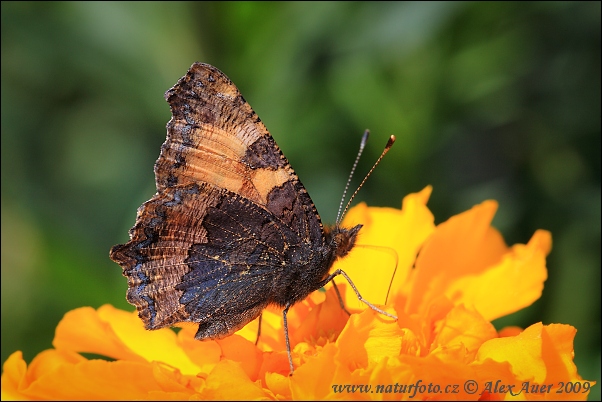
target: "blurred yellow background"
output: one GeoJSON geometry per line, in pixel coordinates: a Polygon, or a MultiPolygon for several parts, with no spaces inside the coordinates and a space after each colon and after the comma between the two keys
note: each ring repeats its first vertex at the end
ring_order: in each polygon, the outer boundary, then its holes
{"type": "Polygon", "coordinates": [[[551,230],[554,243],[548,262],[549,275],[542,298],[528,309],[497,321],[495,326],[564,323],[576,326],[575,359],[582,377],[598,381],[589,399],[600,399],[600,47],[600,2],[530,3],[410,3],[350,2],[302,3],[168,3],[58,2],[48,3],[2,2],[1,17],[2,315],[1,359],[20,349],[28,362],[43,349],[50,348],[55,326],[67,310],[86,305],[97,307],[106,303],[133,311],[125,300],[126,280],[107,254],[112,245],[125,242],[138,206],[154,194],[154,166],[171,112],[162,95],[183,75],[194,61],[210,62],[231,78],[267,126],[310,193],[325,223],[333,223],[343,188],[364,128],[373,132],[352,187],[357,185],[393,133],[399,140],[356,198],[374,206],[400,207],[403,196],[432,184],[434,189],[429,205],[438,223],[488,198],[501,203],[494,222],[509,244],[526,243],[537,228],[551,230]]]}

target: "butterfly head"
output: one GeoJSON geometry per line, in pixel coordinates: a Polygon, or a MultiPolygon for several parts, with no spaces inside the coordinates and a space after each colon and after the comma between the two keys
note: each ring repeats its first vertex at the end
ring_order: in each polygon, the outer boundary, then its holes
{"type": "Polygon", "coordinates": [[[331,245],[336,258],[340,258],[346,256],[354,246],[356,241],[357,235],[362,227],[364,225],[357,225],[352,228],[344,228],[337,225],[329,230],[326,234],[328,241],[331,245]]]}

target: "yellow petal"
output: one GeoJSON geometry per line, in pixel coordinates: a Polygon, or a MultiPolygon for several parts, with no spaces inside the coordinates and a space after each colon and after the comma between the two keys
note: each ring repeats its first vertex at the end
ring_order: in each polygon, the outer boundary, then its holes
{"type": "Polygon", "coordinates": [[[110,324],[117,337],[133,352],[144,358],[147,362],[158,361],[178,368],[182,373],[187,374],[195,375],[200,371],[200,367],[193,363],[179,345],[177,339],[175,332],[168,328],[151,331],[144,329],[141,321],[135,313],[130,313],[116,309],[108,304],[97,309],[100,319],[110,324]]]}
{"type": "Polygon", "coordinates": [[[476,360],[481,362],[488,359],[498,362],[505,362],[509,363],[516,378],[522,381],[528,381],[532,384],[544,385],[551,384],[551,389],[546,397],[556,399],[586,399],[588,393],[568,393],[564,390],[557,393],[559,383],[574,382],[583,382],[577,371],[573,361],[573,340],[576,330],[569,325],[553,324],[546,326],[538,323],[529,327],[517,336],[494,339],[484,343],[477,354],[476,360]]]}
{"type": "MultiPolygon", "coordinates": [[[[360,224],[364,225],[358,236],[356,246],[347,257],[336,262],[333,269],[341,269],[346,272],[357,287],[363,298],[374,304],[385,304],[387,292],[390,286],[389,300],[399,291],[413,265],[418,251],[424,241],[434,231],[434,217],[426,205],[432,189],[429,185],[420,192],[407,195],[403,200],[402,209],[369,207],[362,203],[349,210],[343,222],[343,227],[350,227],[360,224]]],[[[364,310],[367,306],[360,302],[354,292],[348,289],[344,296],[346,307],[353,309],[364,310]]],[[[344,278],[337,278],[337,282],[343,282],[344,278]]]]}
{"type": "Polygon", "coordinates": [[[542,384],[546,377],[546,370],[545,365],[541,358],[541,332],[543,328],[542,324],[538,323],[531,326],[520,334],[514,337],[508,337],[493,339],[483,344],[477,354],[476,361],[482,361],[486,359],[491,359],[498,362],[508,362],[513,366],[513,371],[518,378],[522,380],[531,380],[542,384]]]}
{"type": "MultiPolygon", "coordinates": [[[[96,310],[90,307],[82,307],[71,311],[67,312],[57,326],[53,342],[53,346],[58,349],[87,353],[91,353],[116,359],[121,359],[135,361],[144,361],[144,359],[132,350],[117,336],[110,323],[102,319],[96,310]]],[[[113,307],[104,307],[107,309],[113,309],[113,307]]],[[[122,312],[129,316],[132,314],[122,312]]]]}

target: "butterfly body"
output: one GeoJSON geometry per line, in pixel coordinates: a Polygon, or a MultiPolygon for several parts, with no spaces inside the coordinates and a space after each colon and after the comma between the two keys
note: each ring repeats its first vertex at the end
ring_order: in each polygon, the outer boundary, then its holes
{"type": "Polygon", "coordinates": [[[173,115],[167,126],[167,137],[155,166],[157,193],[139,208],[135,225],[130,231],[130,242],[112,247],[110,257],[120,265],[128,282],[127,301],[135,305],[146,329],[155,329],[183,322],[199,323],[196,339],[215,339],[230,335],[257,317],[267,305],[274,304],[287,309],[327,283],[331,266],[337,258],[344,257],[353,247],[361,225],[349,229],[340,227],[324,228],[311,198],[264,125],[231,81],[213,66],[196,62],[166,95],[173,115]]]}

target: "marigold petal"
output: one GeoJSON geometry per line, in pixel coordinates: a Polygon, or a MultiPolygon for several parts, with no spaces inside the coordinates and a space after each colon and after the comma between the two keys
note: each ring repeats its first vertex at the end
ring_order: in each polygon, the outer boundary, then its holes
{"type": "MultiPolygon", "coordinates": [[[[290,341],[292,346],[307,339],[315,339],[321,336],[329,337],[334,331],[338,334],[346,322],[347,316],[342,310],[336,296],[328,296],[335,298],[337,307],[333,307],[333,301],[328,301],[326,310],[321,311],[321,306],[326,299],[326,294],[330,292],[335,295],[334,290],[325,291],[319,290],[312,293],[304,300],[290,308],[287,317],[290,341]],[[338,328],[338,332],[333,330],[338,328]]],[[[285,348],[282,308],[277,306],[270,306],[262,312],[261,333],[257,346],[265,352],[274,350],[281,351],[285,348]]],[[[258,322],[254,321],[250,323],[237,333],[254,344],[257,337],[258,322]]],[[[344,285],[339,287],[343,294],[344,285]]]]}
{"type": "Polygon", "coordinates": [[[115,308],[109,305],[104,305],[98,309],[98,314],[101,320],[109,323],[117,336],[129,349],[149,362],[156,361],[162,362],[177,368],[183,373],[195,375],[200,371],[200,367],[193,363],[178,343],[176,333],[168,328],[151,331],[146,330],[135,313],[129,313],[115,308]]]}
{"type": "Polygon", "coordinates": [[[337,352],[336,346],[333,343],[325,345],[316,356],[307,358],[303,365],[296,369],[293,376],[290,379],[290,387],[293,400],[318,400],[323,399],[330,393],[334,374],[336,369],[335,356],[337,352]]]}
{"type": "Polygon", "coordinates": [[[404,338],[409,336],[412,340],[412,344],[403,344],[402,349],[404,354],[409,354],[419,356],[423,356],[428,354],[431,345],[436,335],[435,331],[437,324],[447,316],[454,306],[446,297],[442,295],[434,299],[423,314],[408,314],[403,311],[403,307],[405,304],[405,299],[402,294],[398,294],[394,302],[398,319],[398,326],[404,330],[412,332],[412,335],[404,334],[404,338]]]}
{"type": "Polygon", "coordinates": [[[395,277],[391,285],[390,295],[394,295],[400,291],[406,282],[410,271],[414,265],[416,257],[423,244],[430,235],[435,231],[434,216],[426,205],[430,197],[433,188],[429,185],[419,192],[409,194],[403,198],[402,205],[403,220],[395,238],[397,244],[396,249],[399,259],[395,277]]]}
{"type": "MultiPolygon", "coordinates": [[[[346,312],[342,309],[334,288],[330,287],[326,292],[326,298],[324,302],[317,305],[311,309],[298,327],[292,329],[289,325],[289,334],[292,345],[305,341],[314,343],[318,341],[321,346],[325,344],[326,340],[334,341],[346,324],[349,317],[346,312]]],[[[343,295],[346,287],[340,284],[339,289],[343,295]]]]}
{"type": "Polygon", "coordinates": [[[477,361],[483,361],[488,359],[499,362],[508,362],[512,367],[512,371],[517,379],[539,385],[552,384],[551,391],[546,394],[548,398],[572,399],[579,398],[587,399],[587,393],[569,393],[565,392],[555,393],[558,388],[559,383],[574,382],[581,380],[573,360],[573,341],[576,331],[572,326],[560,324],[543,325],[538,323],[529,327],[517,336],[494,339],[484,343],[477,354],[477,361]]]}
{"type": "Polygon", "coordinates": [[[385,358],[376,364],[373,369],[369,374],[369,388],[370,393],[376,393],[379,391],[384,391],[379,393],[378,393],[383,400],[393,400],[408,399],[406,398],[402,398],[399,393],[386,392],[386,387],[390,385],[393,387],[395,383],[400,381],[406,383],[398,376],[394,378],[395,371],[392,367],[399,367],[399,360],[395,358],[385,358]],[[383,386],[382,389],[375,389],[379,386],[383,386]]]}
{"type": "Polygon", "coordinates": [[[198,327],[197,325],[185,325],[181,324],[181,329],[177,335],[177,341],[183,351],[194,364],[200,368],[197,374],[203,373],[208,374],[221,359],[222,353],[222,349],[216,341],[210,340],[200,341],[194,338],[198,327]]]}
{"type": "MultiPolygon", "coordinates": [[[[269,373],[276,373],[284,376],[288,378],[290,371],[288,356],[285,350],[279,352],[264,352],[263,354],[262,365],[259,372],[258,378],[264,378],[269,373]]],[[[299,359],[296,359],[298,364],[299,359]]],[[[287,393],[290,394],[290,389],[287,393]]]]}
{"type": "Polygon", "coordinates": [[[264,351],[281,350],[285,347],[283,324],[282,309],[275,306],[268,306],[268,308],[263,311],[262,315],[261,334],[259,338],[258,346],[264,351]]]}
{"type": "MultiPolygon", "coordinates": [[[[481,363],[468,365],[458,361],[440,359],[436,356],[431,355],[424,358],[417,358],[409,356],[400,356],[399,360],[401,364],[397,367],[390,365],[393,378],[397,383],[407,385],[423,385],[412,399],[435,399],[440,398],[444,400],[503,400],[509,397],[508,391],[489,393],[487,387],[497,383],[505,386],[512,385],[516,387],[518,382],[513,376],[508,363],[500,363],[489,360],[481,363]],[[439,393],[428,389],[427,384],[439,385],[439,393]]],[[[405,399],[415,390],[406,387],[405,399]]]]}
{"type": "Polygon", "coordinates": [[[48,350],[39,354],[34,360],[27,371],[29,379],[28,384],[20,389],[20,398],[60,400],[111,399],[149,399],[151,391],[154,398],[169,399],[178,399],[187,398],[195,391],[181,384],[189,384],[195,378],[188,378],[183,381],[179,372],[144,362],[87,360],[73,352],[68,351],[48,350]],[[154,373],[157,367],[173,381],[157,383],[154,373]]]}
{"type": "Polygon", "coordinates": [[[482,393],[484,384],[488,381],[501,379],[505,384],[514,383],[509,367],[507,363],[500,364],[492,361],[488,361],[478,366],[470,366],[456,360],[442,360],[437,356],[432,355],[421,357],[405,355],[392,357],[376,365],[373,371],[363,373],[364,380],[356,378],[356,384],[369,382],[371,387],[370,394],[377,394],[380,398],[390,400],[429,400],[434,399],[453,400],[502,399],[495,395],[484,398],[482,393]],[[469,387],[464,387],[470,380],[475,383],[469,383],[469,387]],[[470,392],[472,388],[475,392],[470,392]]]}
{"type": "MultiPolygon", "coordinates": [[[[577,373],[577,369],[573,360],[573,341],[576,331],[573,326],[561,324],[552,324],[544,326],[541,322],[532,325],[516,336],[491,340],[483,344],[477,355],[477,361],[490,360],[509,363],[516,378],[522,381],[522,388],[526,384],[528,388],[523,388],[522,393],[533,397],[549,399],[580,400],[587,400],[589,390],[584,387],[578,392],[573,393],[558,389],[558,385],[570,382],[581,385],[584,381],[577,373]],[[539,386],[550,386],[549,390],[542,395],[540,391],[534,393],[530,387],[534,385],[539,386]]],[[[588,381],[590,386],[595,385],[594,381],[588,381]]]]}
{"type": "Polygon", "coordinates": [[[179,368],[184,374],[195,374],[200,371],[200,367],[193,363],[178,344],[176,334],[168,328],[152,331],[145,330],[140,320],[136,314],[117,309],[110,305],[104,305],[97,310],[87,307],[76,309],[67,313],[58,325],[53,345],[58,349],[98,354],[116,359],[136,361],[160,361],[179,368]]]}
{"type": "Polygon", "coordinates": [[[75,352],[67,350],[48,349],[48,350],[43,351],[36,356],[29,365],[28,368],[26,377],[29,384],[33,384],[34,382],[48,373],[54,372],[64,365],[73,365],[88,361],[82,356],[75,352]]]}
{"type": "Polygon", "coordinates": [[[450,285],[460,278],[467,276],[480,274],[494,264],[499,262],[508,249],[500,233],[490,226],[498,204],[494,201],[486,201],[469,210],[453,217],[438,226],[435,231],[426,241],[416,260],[416,267],[405,286],[405,292],[409,295],[405,311],[411,313],[424,311],[433,299],[444,294],[457,305],[463,301],[463,294],[460,289],[455,289],[453,294],[449,289],[450,285]]]}
{"type": "Polygon", "coordinates": [[[27,367],[27,364],[23,359],[21,350],[10,355],[3,365],[3,370],[1,380],[1,398],[3,401],[8,400],[22,400],[23,397],[19,390],[27,385],[24,384],[27,367]]]}
{"type": "Polygon", "coordinates": [[[401,343],[403,332],[394,320],[370,310],[367,310],[359,314],[355,314],[351,316],[346,326],[339,336],[336,342],[338,349],[336,357],[339,362],[350,370],[367,367],[369,363],[375,363],[387,356],[394,356],[399,355],[401,348],[401,343]]]}
{"type": "Polygon", "coordinates": [[[453,308],[445,318],[438,323],[436,331],[436,336],[431,346],[431,352],[437,348],[450,348],[460,346],[466,348],[464,359],[464,363],[470,363],[473,359],[480,346],[486,341],[497,337],[497,333],[494,326],[488,321],[483,318],[478,312],[469,310],[465,306],[461,305],[453,308]]]}
{"type": "Polygon", "coordinates": [[[262,352],[251,342],[237,335],[233,335],[216,341],[222,349],[222,360],[230,360],[234,362],[239,362],[246,375],[253,381],[257,380],[262,361],[262,352]]]}
{"type": "MultiPolygon", "coordinates": [[[[83,353],[91,353],[116,359],[136,361],[144,361],[144,359],[128,347],[117,335],[114,331],[110,323],[102,319],[96,310],[90,307],[81,307],[68,312],[64,316],[57,326],[53,342],[53,346],[57,349],[68,350],[83,353]]],[[[103,307],[107,309],[114,307],[103,307]]]]}
{"type": "Polygon", "coordinates": [[[535,301],[540,298],[544,282],[547,278],[547,273],[545,257],[551,241],[540,241],[544,238],[550,238],[548,231],[538,230],[527,245],[516,244],[505,254],[500,262],[481,274],[460,278],[450,285],[447,292],[451,294],[462,294],[461,299],[464,303],[474,306],[487,320],[493,320],[519,310],[530,305],[535,301]]]}
{"type": "MultiPolygon", "coordinates": [[[[357,245],[346,258],[337,261],[333,268],[345,271],[354,282],[364,299],[377,304],[384,304],[390,286],[390,296],[395,295],[406,281],[417,254],[424,241],[435,230],[434,217],[426,205],[432,189],[429,185],[420,192],[407,195],[402,201],[402,209],[369,207],[362,203],[349,210],[341,226],[350,227],[360,223],[364,225],[358,236],[357,245]]],[[[360,302],[354,292],[348,290],[344,298],[347,308],[364,310],[366,306],[360,302]]]]}
{"type": "Polygon", "coordinates": [[[214,368],[206,379],[206,387],[201,395],[202,399],[217,400],[267,400],[272,399],[268,393],[257,383],[251,381],[239,363],[228,360],[222,360],[214,368]]]}
{"type": "Polygon", "coordinates": [[[545,381],[546,375],[546,368],[541,355],[541,333],[544,327],[540,322],[527,328],[520,334],[514,337],[508,337],[493,339],[483,344],[477,354],[476,361],[482,361],[488,358],[498,362],[509,362],[512,366],[513,371],[518,378],[522,380],[531,380],[541,384],[545,381]]]}
{"type": "MultiPolygon", "coordinates": [[[[259,326],[259,317],[251,321],[236,333],[240,336],[254,343],[257,339],[258,332],[259,326]]],[[[263,325],[263,319],[262,317],[262,327],[263,325]]]]}
{"type": "Polygon", "coordinates": [[[292,395],[290,387],[290,377],[276,372],[266,372],[264,378],[265,383],[265,387],[271,391],[275,398],[279,400],[288,399],[292,399],[292,395]]]}
{"type": "Polygon", "coordinates": [[[542,336],[542,356],[548,368],[548,374],[545,381],[556,383],[560,381],[573,381],[581,379],[577,372],[577,368],[573,361],[574,354],[573,341],[577,331],[573,326],[562,324],[551,324],[543,327],[542,336]]]}

